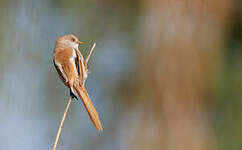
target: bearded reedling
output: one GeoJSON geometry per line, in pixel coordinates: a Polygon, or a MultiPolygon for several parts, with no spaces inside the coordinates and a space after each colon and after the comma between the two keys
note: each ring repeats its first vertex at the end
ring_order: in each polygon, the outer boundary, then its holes
{"type": "Polygon", "coordinates": [[[91,101],[85,88],[85,82],[88,75],[88,70],[87,65],[94,48],[96,44],[93,45],[91,50],[88,56],[85,61],[81,53],[78,49],[79,44],[81,44],[84,42],[80,42],[77,37],[71,34],[67,35],[66,35],[58,37],[55,44],[53,61],[56,69],[60,78],[66,87],[67,86],[70,90],[70,98],[65,111],[62,118],[57,134],[55,142],[53,149],[54,150],[57,144],[60,133],[69,107],[72,100],[72,98],[76,98],[80,97],[88,113],[90,118],[94,125],[97,130],[100,131],[102,130],[102,127],[98,114],[95,109],[91,101]]]}

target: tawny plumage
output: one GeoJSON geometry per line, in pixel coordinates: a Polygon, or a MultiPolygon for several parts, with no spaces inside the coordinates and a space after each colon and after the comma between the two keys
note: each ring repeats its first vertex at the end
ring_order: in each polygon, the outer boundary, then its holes
{"type": "Polygon", "coordinates": [[[67,35],[61,36],[57,38],[55,47],[54,52],[54,57],[53,61],[56,69],[60,78],[63,82],[70,90],[71,96],[77,97],[76,96],[78,95],[82,101],[93,123],[97,130],[102,130],[102,127],[98,114],[95,109],[87,93],[84,85],[88,74],[87,63],[84,59],[81,53],[78,49],[78,45],[82,43],[78,39],[78,38],[71,34],[67,35]]]}

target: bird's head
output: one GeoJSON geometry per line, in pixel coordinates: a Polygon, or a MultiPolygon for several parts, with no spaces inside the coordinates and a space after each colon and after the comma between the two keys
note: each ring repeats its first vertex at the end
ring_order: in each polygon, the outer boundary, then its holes
{"type": "Polygon", "coordinates": [[[56,43],[56,45],[63,47],[71,48],[75,48],[78,49],[79,44],[83,44],[83,42],[79,41],[77,37],[72,34],[67,34],[69,35],[64,35],[57,38],[56,43]]]}

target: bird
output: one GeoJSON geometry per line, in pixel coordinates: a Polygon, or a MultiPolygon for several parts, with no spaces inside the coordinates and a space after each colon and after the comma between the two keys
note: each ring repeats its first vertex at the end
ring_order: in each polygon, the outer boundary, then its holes
{"type": "Polygon", "coordinates": [[[78,99],[78,97],[81,99],[84,105],[93,124],[98,131],[102,131],[103,130],[102,125],[97,112],[86,90],[85,86],[85,82],[87,78],[88,74],[88,70],[87,66],[88,58],[85,60],[83,56],[77,47],[81,44],[83,44],[83,42],[79,41],[77,37],[75,35],[71,34],[66,34],[68,35],[64,35],[60,36],[56,39],[53,56],[53,62],[59,76],[64,85],[70,89],[70,96],[73,98],[78,99]]]}

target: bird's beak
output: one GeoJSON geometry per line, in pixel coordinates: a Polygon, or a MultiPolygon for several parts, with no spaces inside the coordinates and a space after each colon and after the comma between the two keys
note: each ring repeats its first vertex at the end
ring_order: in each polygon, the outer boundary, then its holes
{"type": "Polygon", "coordinates": [[[83,42],[79,41],[75,42],[78,44],[83,44],[83,42]]]}

